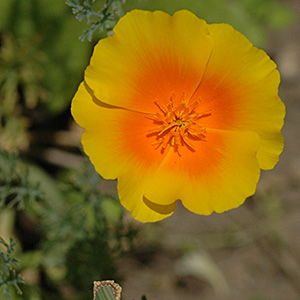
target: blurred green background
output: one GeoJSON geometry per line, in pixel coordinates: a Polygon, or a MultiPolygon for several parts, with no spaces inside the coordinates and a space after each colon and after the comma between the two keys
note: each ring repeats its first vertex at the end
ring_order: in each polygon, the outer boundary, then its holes
{"type": "MultiPolygon", "coordinates": [[[[267,300],[265,293],[255,290],[249,294],[237,294],[240,298],[228,294],[229,285],[222,270],[229,267],[217,258],[229,256],[232,250],[259,242],[259,248],[273,253],[274,273],[278,268],[288,279],[295,294],[300,295],[297,283],[299,271],[293,264],[292,271],[283,264],[275,262],[282,255],[286,255],[287,265],[291,264],[289,257],[283,250],[286,245],[282,236],[274,227],[285,215],[281,197],[272,189],[264,189],[241,210],[239,218],[235,213],[220,217],[213,217],[209,221],[198,216],[185,215],[179,207],[176,218],[156,224],[142,226],[130,218],[119,204],[116,195],[114,183],[104,182],[96,173],[81,151],[79,140],[81,131],[73,122],[69,110],[71,100],[83,76],[95,43],[106,36],[121,15],[133,9],[163,10],[171,14],[180,9],[188,9],[209,23],[220,22],[229,23],[246,35],[257,46],[269,48],[276,57],[278,51],[271,45],[271,36],[293,27],[298,16],[293,7],[293,1],[259,0],[147,0],[107,1],[111,4],[105,12],[109,17],[102,22],[103,31],[97,29],[97,16],[86,18],[88,12],[98,12],[104,8],[105,1],[96,1],[90,8],[81,1],[70,1],[77,12],[61,0],[0,0],[0,219],[0,235],[7,243],[0,243],[0,299],[42,299],[92,299],[92,280],[113,279],[126,286],[125,299],[140,298],[143,293],[150,294],[149,299],[172,299],[177,293],[181,300],[194,299],[208,299],[220,295],[220,299],[256,299],[267,300]],[[160,292],[162,286],[169,288],[169,297],[160,292]],[[85,31],[91,42],[78,39],[85,31]],[[13,284],[18,284],[24,295],[17,294],[13,284]],[[16,241],[15,252],[9,242],[11,236],[16,241]],[[170,277],[160,277],[166,270],[170,277]],[[20,260],[19,264],[13,260],[14,255],[20,260]],[[19,273],[25,280],[25,284],[20,281],[19,273]],[[198,264],[200,269],[194,270],[192,266],[198,264]],[[174,228],[180,233],[177,237],[174,233],[174,228]],[[192,230],[203,226],[204,230],[192,230]],[[167,270],[157,268],[166,265],[167,270]],[[144,272],[142,276],[138,275],[140,270],[144,272]],[[182,224],[180,230],[176,224],[182,224]]],[[[298,181],[293,177],[293,188],[298,192],[298,181]]],[[[254,255],[251,249],[248,255],[254,255]]]]}

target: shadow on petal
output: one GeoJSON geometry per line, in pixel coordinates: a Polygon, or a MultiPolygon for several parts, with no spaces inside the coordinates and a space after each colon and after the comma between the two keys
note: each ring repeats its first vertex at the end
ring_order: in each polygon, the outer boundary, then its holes
{"type": "Polygon", "coordinates": [[[84,82],[84,87],[85,87],[87,92],[89,93],[92,98],[93,102],[97,105],[104,108],[115,109],[124,109],[121,107],[119,107],[108,104],[100,100],[95,96],[93,91],[90,87],[86,82],[85,80],[84,82]]]}
{"type": "Polygon", "coordinates": [[[160,214],[164,215],[168,215],[172,214],[175,210],[176,206],[176,201],[170,204],[166,205],[162,205],[154,203],[149,200],[144,196],[143,199],[143,201],[145,204],[147,206],[152,210],[160,214]]]}

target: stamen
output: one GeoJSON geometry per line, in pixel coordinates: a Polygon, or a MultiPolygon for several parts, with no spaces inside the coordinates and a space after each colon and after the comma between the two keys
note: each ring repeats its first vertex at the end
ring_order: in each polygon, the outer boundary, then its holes
{"type": "Polygon", "coordinates": [[[184,91],[177,106],[173,106],[176,101],[176,95],[173,93],[167,105],[162,104],[157,101],[154,102],[160,112],[146,114],[145,117],[153,121],[156,126],[152,128],[148,131],[148,136],[155,134],[157,135],[157,140],[151,144],[157,149],[161,146],[163,152],[169,144],[178,154],[180,156],[182,155],[181,148],[185,146],[192,151],[196,151],[196,146],[190,141],[206,141],[206,128],[200,123],[200,119],[210,116],[213,110],[208,110],[200,112],[200,113],[196,111],[200,103],[200,99],[195,101],[190,105],[186,100],[185,92],[184,91]]]}

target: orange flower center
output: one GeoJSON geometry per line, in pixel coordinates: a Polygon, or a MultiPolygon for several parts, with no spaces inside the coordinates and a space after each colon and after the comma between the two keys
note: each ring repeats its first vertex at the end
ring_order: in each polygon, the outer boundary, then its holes
{"type": "Polygon", "coordinates": [[[190,150],[194,152],[196,148],[191,141],[206,141],[206,128],[200,123],[200,119],[211,115],[211,110],[204,111],[199,113],[196,110],[200,102],[200,100],[195,101],[190,105],[186,99],[184,92],[181,98],[178,106],[174,106],[175,98],[174,92],[170,100],[166,106],[156,101],[154,102],[160,111],[153,114],[147,114],[145,118],[151,119],[156,126],[150,129],[147,136],[156,136],[156,141],[152,145],[158,149],[161,145],[163,153],[168,144],[173,147],[180,157],[181,155],[181,147],[185,146],[190,150]]]}

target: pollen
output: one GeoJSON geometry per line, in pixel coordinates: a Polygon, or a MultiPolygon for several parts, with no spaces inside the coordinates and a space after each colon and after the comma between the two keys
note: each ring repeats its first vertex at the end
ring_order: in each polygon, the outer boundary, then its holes
{"type": "Polygon", "coordinates": [[[145,117],[153,121],[154,127],[148,131],[148,137],[155,136],[156,140],[151,144],[157,149],[161,147],[162,152],[166,149],[168,145],[174,148],[180,157],[182,155],[181,151],[182,147],[186,147],[192,151],[196,151],[195,143],[199,141],[206,141],[207,130],[202,124],[200,120],[211,115],[212,110],[208,110],[200,112],[197,109],[200,103],[200,99],[190,103],[186,98],[185,93],[183,93],[179,102],[176,106],[176,95],[173,93],[167,105],[162,104],[157,101],[154,102],[158,109],[158,112],[151,114],[146,114],[145,117]]]}

